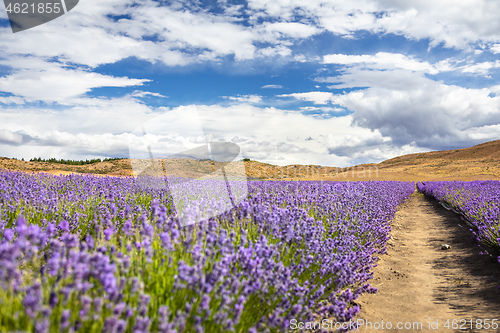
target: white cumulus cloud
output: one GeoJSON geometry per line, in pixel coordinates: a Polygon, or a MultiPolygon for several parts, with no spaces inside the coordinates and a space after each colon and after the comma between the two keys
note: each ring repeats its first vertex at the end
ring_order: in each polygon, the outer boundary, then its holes
{"type": "Polygon", "coordinates": [[[372,68],[385,69],[404,69],[414,71],[423,71],[432,74],[436,74],[440,71],[436,67],[424,61],[417,60],[402,54],[389,53],[385,52],[379,52],[374,55],[356,55],[334,54],[325,55],[323,58],[323,63],[328,64],[358,65],[362,64],[372,68]]]}
{"type": "Polygon", "coordinates": [[[285,94],[277,95],[277,97],[291,97],[300,100],[312,102],[315,104],[327,104],[333,100],[334,94],[330,92],[314,91],[310,91],[312,92],[297,93],[285,94]]]}

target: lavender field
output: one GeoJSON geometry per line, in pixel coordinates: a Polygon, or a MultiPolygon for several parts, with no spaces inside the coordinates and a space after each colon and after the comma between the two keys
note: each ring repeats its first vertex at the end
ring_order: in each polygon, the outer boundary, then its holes
{"type": "Polygon", "coordinates": [[[342,322],[353,318],[360,310],[354,302],[360,294],[376,290],[369,285],[377,255],[384,253],[391,228],[390,223],[398,206],[414,192],[415,183],[397,182],[248,182],[249,196],[235,207],[203,222],[183,227],[166,188],[138,186],[137,179],[72,175],[58,176],[0,171],[0,331],[75,332],[281,332],[288,331],[290,320],[309,321],[327,318],[342,322]]]}
{"type": "Polygon", "coordinates": [[[419,191],[439,201],[447,208],[453,210],[462,216],[463,220],[468,223],[475,238],[483,246],[483,252],[494,254],[498,256],[498,260],[500,263],[500,181],[474,181],[470,182],[460,181],[449,181],[417,183],[419,191]]]}

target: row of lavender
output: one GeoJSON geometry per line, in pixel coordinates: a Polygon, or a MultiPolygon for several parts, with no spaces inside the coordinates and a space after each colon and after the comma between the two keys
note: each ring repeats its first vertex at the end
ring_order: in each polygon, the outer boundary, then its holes
{"type": "MultiPolygon", "coordinates": [[[[465,220],[471,224],[474,235],[478,242],[484,245],[484,252],[493,251],[496,256],[500,254],[500,181],[474,181],[470,182],[462,181],[443,181],[439,182],[432,182],[418,183],[417,186],[420,192],[424,193],[449,206],[455,211],[462,215],[465,220]]],[[[500,255],[498,260],[500,263],[500,255]]]]}
{"type": "Polygon", "coordinates": [[[291,319],[306,321],[328,318],[344,321],[353,317],[360,309],[352,302],[362,293],[375,291],[368,285],[376,254],[384,252],[392,218],[397,208],[414,191],[414,184],[397,182],[337,183],[305,182],[249,182],[249,197],[229,211],[207,221],[182,228],[166,188],[144,188],[131,178],[35,175],[12,172],[0,172],[0,331],[73,332],[246,332],[287,331],[291,319]]]}

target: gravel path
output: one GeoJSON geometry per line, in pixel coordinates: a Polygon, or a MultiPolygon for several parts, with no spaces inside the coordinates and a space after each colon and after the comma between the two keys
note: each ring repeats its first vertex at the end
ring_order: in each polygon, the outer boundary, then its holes
{"type": "Polygon", "coordinates": [[[360,327],[359,332],[500,332],[500,266],[493,257],[479,255],[479,250],[468,228],[455,213],[445,210],[437,202],[415,192],[410,199],[400,207],[393,223],[392,232],[393,239],[388,243],[388,254],[381,256],[372,285],[380,289],[377,293],[360,296],[361,312],[358,317],[372,323],[371,327],[360,327]],[[495,330],[476,327],[475,320],[496,319],[499,327],[495,330]],[[448,244],[452,247],[447,250],[441,250],[441,244],[448,244]],[[453,329],[453,318],[461,328],[453,329]],[[398,323],[402,323],[400,330],[396,327],[398,323]],[[449,327],[444,327],[449,318],[449,327]],[[417,323],[422,323],[421,329],[417,323]],[[388,322],[393,325],[390,329],[388,322]]]}

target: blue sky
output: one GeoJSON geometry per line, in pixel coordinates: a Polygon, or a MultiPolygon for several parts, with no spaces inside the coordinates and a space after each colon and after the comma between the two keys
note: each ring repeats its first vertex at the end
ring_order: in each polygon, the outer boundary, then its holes
{"type": "Polygon", "coordinates": [[[500,138],[500,2],[492,0],[471,0],[467,1],[429,0],[404,1],[388,0],[339,1],[259,0],[165,1],[85,0],[65,15],[43,25],[13,34],[4,7],[0,9],[0,156],[30,159],[36,156],[79,159],[99,157],[126,157],[134,148],[151,145],[158,153],[169,154],[196,147],[205,141],[237,142],[244,157],[275,164],[314,164],[341,166],[380,161],[407,153],[465,147],[500,138]],[[147,132],[136,132],[137,127],[148,128],[147,132]]]}

